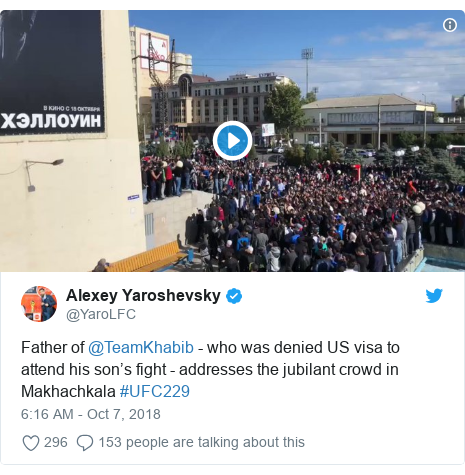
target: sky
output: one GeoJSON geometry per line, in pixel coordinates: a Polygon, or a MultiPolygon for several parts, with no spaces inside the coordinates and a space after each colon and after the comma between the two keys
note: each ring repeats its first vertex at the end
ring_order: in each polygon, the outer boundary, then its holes
{"type": "Polygon", "coordinates": [[[309,89],[319,87],[318,98],[395,93],[417,100],[423,100],[422,94],[426,95],[427,102],[435,102],[441,112],[451,112],[451,96],[465,94],[465,15],[463,11],[211,11],[129,11],[130,24],[165,34],[176,40],[176,51],[193,55],[193,74],[205,74],[219,80],[226,79],[229,75],[239,73],[257,74],[263,72],[272,72],[289,77],[297,83],[304,94],[306,87],[306,66],[300,55],[303,48],[314,48],[314,59],[309,62],[309,89]],[[458,27],[453,33],[446,32],[442,26],[446,18],[456,19],[458,27]]]}

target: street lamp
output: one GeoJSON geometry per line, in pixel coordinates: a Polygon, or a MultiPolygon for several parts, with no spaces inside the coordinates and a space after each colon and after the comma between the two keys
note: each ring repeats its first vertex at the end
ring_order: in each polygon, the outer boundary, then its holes
{"type": "Polygon", "coordinates": [[[449,155],[449,159],[451,163],[452,161],[452,159],[451,154],[452,150],[454,147],[453,145],[449,145],[445,148],[447,148],[449,155]]]}
{"type": "Polygon", "coordinates": [[[414,157],[414,168],[416,172],[416,156],[418,155],[416,155],[419,150],[419,146],[412,146],[411,149],[412,153],[413,151],[414,157]]]}
{"type": "Polygon", "coordinates": [[[39,164],[55,166],[61,165],[64,161],[64,159],[57,159],[52,162],[34,161],[26,161],[26,169],[28,177],[29,184],[28,188],[28,192],[35,192],[36,189],[34,185],[32,185],[29,170],[33,165],[39,164]]]}
{"type": "Polygon", "coordinates": [[[395,152],[395,156],[399,159],[399,177],[401,174],[401,170],[402,158],[405,154],[405,151],[403,150],[398,150],[395,152]]]}
{"type": "Polygon", "coordinates": [[[427,121],[426,96],[427,95],[423,94],[422,95],[424,98],[424,125],[423,148],[426,148],[426,127],[427,121]]]}

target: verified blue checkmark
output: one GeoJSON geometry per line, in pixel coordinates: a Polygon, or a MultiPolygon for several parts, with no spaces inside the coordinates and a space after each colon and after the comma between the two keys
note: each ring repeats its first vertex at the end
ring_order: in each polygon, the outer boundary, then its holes
{"type": "Polygon", "coordinates": [[[229,303],[235,304],[240,302],[242,298],[242,296],[241,291],[235,288],[233,288],[227,291],[226,297],[229,303]]]}

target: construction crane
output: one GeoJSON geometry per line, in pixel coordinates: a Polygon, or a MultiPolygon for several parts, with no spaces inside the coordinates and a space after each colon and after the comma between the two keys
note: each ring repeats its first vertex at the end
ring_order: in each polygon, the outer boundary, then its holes
{"type": "Polygon", "coordinates": [[[169,122],[168,117],[168,88],[174,84],[174,76],[175,68],[182,66],[193,66],[190,64],[180,63],[175,61],[175,39],[172,40],[170,52],[167,59],[159,59],[154,48],[152,40],[152,35],[148,32],[148,48],[147,55],[139,55],[132,59],[136,60],[140,58],[148,60],[149,66],[149,74],[153,84],[157,89],[159,100],[159,122],[154,124],[155,126],[159,126],[165,135],[167,126],[169,122]],[[167,63],[169,66],[169,77],[164,83],[159,77],[156,72],[156,63],[167,63]]]}

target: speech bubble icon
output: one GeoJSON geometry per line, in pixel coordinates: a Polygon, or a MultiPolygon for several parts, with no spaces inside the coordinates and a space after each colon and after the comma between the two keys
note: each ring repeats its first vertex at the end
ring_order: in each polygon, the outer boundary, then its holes
{"type": "Polygon", "coordinates": [[[83,451],[85,451],[90,448],[93,444],[93,438],[89,435],[80,435],[77,439],[77,445],[83,449],[83,451]]]}

